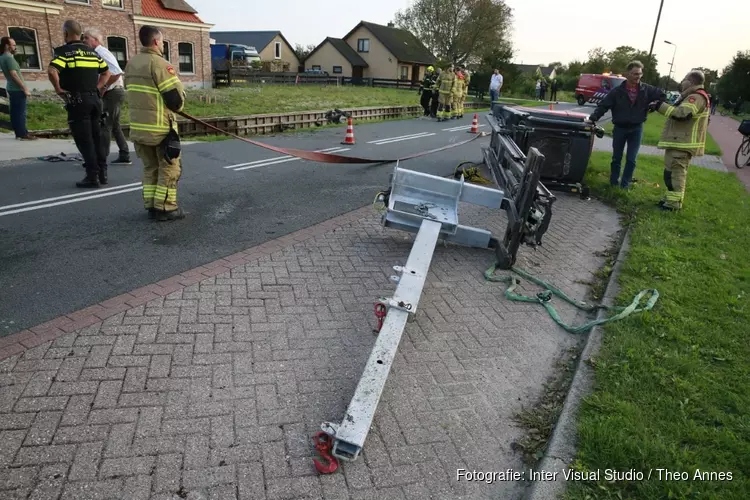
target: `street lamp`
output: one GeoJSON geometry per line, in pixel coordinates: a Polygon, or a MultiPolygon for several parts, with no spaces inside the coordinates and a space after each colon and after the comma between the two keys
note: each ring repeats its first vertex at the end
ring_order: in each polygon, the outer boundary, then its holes
{"type": "Polygon", "coordinates": [[[669,75],[667,81],[667,87],[668,87],[671,76],[673,70],[673,66],[677,48],[676,44],[673,44],[672,42],[665,40],[664,43],[671,45],[674,47],[672,62],[670,64],[670,68],[669,75]]]}

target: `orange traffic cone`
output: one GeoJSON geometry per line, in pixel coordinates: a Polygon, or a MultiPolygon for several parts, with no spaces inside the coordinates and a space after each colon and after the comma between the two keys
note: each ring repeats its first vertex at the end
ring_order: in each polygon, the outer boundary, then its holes
{"type": "Polygon", "coordinates": [[[345,139],[342,143],[343,144],[348,144],[352,145],[355,144],[355,140],[353,130],[353,124],[352,119],[353,118],[349,117],[347,127],[345,139]]]}
{"type": "Polygon", "coordinates": [[[550,102],[549,106],[549,110],[554,110],[554,107],[552,103],[550,102]]]}
{"type": "Polygon", "coordinates": [[[470,131],[469,129],[469,133],[476,134],[479,132],[478,129],[478,114],[475,113],[473,119],[472,125],[470,131]]]}

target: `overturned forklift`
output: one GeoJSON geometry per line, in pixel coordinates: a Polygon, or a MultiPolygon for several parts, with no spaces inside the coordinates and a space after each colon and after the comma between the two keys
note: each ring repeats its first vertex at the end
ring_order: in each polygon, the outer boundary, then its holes
{"type": "Polygon", "coordinates": [[[396,274],[390,278],[398,284],[393,297],[380,298],[374,306],[378,319],[377,338],[352,399],[340,423],[324,422],[315,437],[317,448],[329,464],[313,461],[320,473],[331,473],[338,467],[338,459],[353,461],[359,456],[371,426],[379,400],[407,322],[414,319],[436,245],[440,239],[461,245],[495,250],[497,269],[512,269],[521,244],[538,246],[552,219],[552,205],[556,198],[541,180],[544,173],[556,173],[554,181],[561,185],[572,179],[574,184],[582,179],[591,149],[585,154],[584,167],[571,149],[580,146],[582,138],[593,144],[593,135],[601,130],[584,122],[584,115],[531,112],[495,104],[486,118],[492,128],[490,145],[482,150],[484,166],[491,172],[496,188],[468,183],[462,173],[458,179],[445,178],[402,168],[397,163],[391,176],[389,189],[379,194],[378,199],[386,208],[381,221],[384,226],[417,234],[406,264],[392,266],[396,274]],[[459,224],[459,201],[505,211],[508,225],[503,236],[496,237],[484,229],[459,224]]]}

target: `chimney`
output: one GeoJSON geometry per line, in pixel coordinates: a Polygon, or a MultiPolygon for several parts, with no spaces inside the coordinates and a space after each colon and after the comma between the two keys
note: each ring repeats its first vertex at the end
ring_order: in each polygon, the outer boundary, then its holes
{"type": "Polygon", "coordinates": [[[392,22],[388,22],[387,26],[391,28],[395,27],[394,26],[394,23],[392,22]]]}

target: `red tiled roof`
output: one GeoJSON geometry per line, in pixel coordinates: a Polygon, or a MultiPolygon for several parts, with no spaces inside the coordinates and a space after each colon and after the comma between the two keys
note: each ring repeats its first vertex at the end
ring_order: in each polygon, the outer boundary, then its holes
{"type": "Polygon", "coordinates": [[[204,23],[196,14],[168,9],[164,8],[158,0],[142,0],[142,15],[149,17],[185,22],[204,23]]]}

